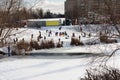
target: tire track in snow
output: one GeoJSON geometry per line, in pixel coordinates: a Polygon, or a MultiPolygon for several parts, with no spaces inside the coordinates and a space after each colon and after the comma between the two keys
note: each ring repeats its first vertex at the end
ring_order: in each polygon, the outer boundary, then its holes
{"type": "MultiPolygon", "coordinates": [[[[62,73],[68,71],[78,68],[79,68],[92,64],[88,62],[84,64],[78,64],[80,65],[75,64],[77,65],[71,65],[73,66],[70,65],[66,67],[60,68],[56,70],[53,70],[41,73],[27,76],[15,79],[12,80],[29,80],[29,79],[38,77],[43,76],[54,74],[62,73]]],[[[60,62],[56,63],[59,64],[59,63],[60,62]]],[[[68,62],[67,60],[66,63],[68,62]]]]}

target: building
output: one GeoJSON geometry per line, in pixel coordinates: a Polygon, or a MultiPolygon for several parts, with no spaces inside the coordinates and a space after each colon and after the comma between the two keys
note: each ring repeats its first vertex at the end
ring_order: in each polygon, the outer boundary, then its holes
{"type": "Polygon", "coordinates": [[[74,22],[77,16],[76,13],[77,15],[77,7],[76,3],[77,5],[77,0],[68,0],[66,1],[65,2],[65,15],[66,19],[71,19],[72,21],[73,22],[74,22]]]}
{"type": "Polygon", "coordinates": [[[77,18],[78,23],[82,21],[82,22],[86,21],[90,21],[91,22],[100,21],[100,19],[107,17],[112,14],[114,14],[114,16],[118,16],[115,18],[120,18],[120,1],[118,0],[66,0],[65,3],[65,15],[66,19],[71,19],[73,23],[76,21],[77,18]],[[102,17],[102,18],[99,17],[103,16],[102,17]],[[110,8],[112,9],[109,9],[110,8]]]}
{"type": "Polygon", "coordinates": [[[53,26],[58,26],[62,25],[64,20],[66,19],[64,18],[52,18],[48,19],[29,19],[26,21],[26,25],[29,27],[36,27],[40,28],[40,27],[53,26]]]}

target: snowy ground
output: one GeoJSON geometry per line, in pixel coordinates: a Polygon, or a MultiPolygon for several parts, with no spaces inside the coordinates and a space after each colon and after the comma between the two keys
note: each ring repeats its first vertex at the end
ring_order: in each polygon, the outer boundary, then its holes
{"type": "MultiPolygon", "coordinates": [[[[100,53],[111,54],[115,49],[120,48],[120,40],[118,37],[118,43],[108,44],[106,44],[100,43],[99,38],[99,31],[103,29],[100,25],[91,25],[87,26],[81,25],[80,27],[78,25],[74,25],[76,26],[62,26],[62,28],[60,31],[59,28],[61,26],[51,27],[42,27],[41,29],[37,28],[18,28],[18,30],[16,30],[16,29],[12,31],[10,35],[11,35],[6,41],[10,42],[8,43],[13,43],[13,39],[19,38],[18,39],[18,41],[22,40],[24,37],[24,40],[30,42],[32,33],[33,35],[33,40],[36,40],[37,42],[37,38],[39,35],[39,30],[41,33],[42,37],[43,37],[40,41],[45,39],[43,39],[45,36],[46,38],[46,40],[50,40],[53,39],[56,45],[59,41],[59,38],[64,43],[62,48],[51,49],[39,50],[34,50],[30,52],[27,53],[50,53],[48,52],[53,53],[74,53],[72,52],[77,53],[100,53]],[[81,35],[80,40],[81,41],[85,44],[85,46],[81,46],[75,47],[77,46],[71,46],[70,44],[71,38],[73,33],[75,33],[75,37],[78,38],[79,38],[79,35],[80,37],[81,35]],[[94,41],[98,43],[95,45],[86,45],[86,43],[90,42],[94,42],[94,41]],[[83,33],[81,31],[80,33],[80,28],[81,26],[83,30],[83,32],[87,33],[86,34],[86,37],[83,37],[83,33]],[[62,32],[67,32],[67,36],[66,37],[66,35],[59,36],[59,32],[60,33],[62,32]],[[51,37],[48,36],[50,31],[53,33],[49,36],[51,37]],[[58,36],[55,36],[55,33],[58,32],[58,36]],[[89,33],[91,33],[91,37],[88,36],[89,33]],[[11,34],[16,34],[14,35],[11,34]],[[65,38],[67,37],[67,39],[65,38]]],[[[5,46],[4,48],[0,48],[0,51],[6,52],[7,54],[7,50],[5,46]]],[[[114,34],[116,32],[113,27],[109,27],[110,30],[111,28],[114,34]]]]}
{"type": "MultiPolygon", "coordinates": [[[[104,57],[105,58],[112,53],[115,49],[120,48],[120,39],[118,39],[119,43],[109,44],[105,44],[101,43],[94,45],[76,46],[70,46],[70,42],[73,31],[76,35],[76,37],[79,37],[80,34],[81,38],[81,41],[84,43],[91,41],[98,38],[99,34],[97,31],[101,28],[96,28],[99,26],[95,26],[93,25],[89,27],[96,27],[94,28],[90,28],[94,30],[91,30],[84,27],[86,26],[81,26],[86,33],[91,31],[92,33],[92,37],[83,37],[81,33],[82,32],[77,32],[80,30],[79,27],[75,26],[66,26],[59,30],[59,27],[45,27],[41,29],[25,28],[21,28],[12,32],[12,34],[17,33],[16,35],[13,35],[9,37],[8,41],[13,42],[13,39],[18,38],[20,41],[23,37],[25,40],[26,41],[30,41],[31,35],[32,34],[34,34],[33,39],[36,40],[37,40],[37,36],[39,35],[39,31],[41,31],[43,38],[45,35],[47,39],[53,39],[57,44],[59,37],[64,43],[63,48],[47,49],[38,50],[34,50],[28,53],[71,53],[95,53],[93,54],[88,54],[72,56],[65,55],[61,56],[60,55],[54,56],[35,56],[37,55],[31,56],[16,56],[6,57],[2,59],[0,59],[0,80],[80,80],[80,77],[83,77],[85,74],[85,70],[91,68],[89,67],[94,67],[100,64],[104,57]],[[55,32],[63,32],[65,31],[68,33],[70,37],[67,39],[64,38],[68,36],[55,36],[55,32]],[[48,31],[52,30],[52,34],[49,38],[47,33],[46,32],[47,29],[48,31]],[[103,55],[100,54],[105,54],[103,55]]],[[[120,51],[115,52],[117,53],[106,63],[110,66],[112,66],[120,69],[120,54],[119,56],[120,51]]],[[[1,51],[7,52],[7,48],[5,46],[4,48],[0,48],[0,52],[1,51]]]]}
{"type": "MultiPolygon", "coordinates": [[[[96,56],[92,55],[90,56],[83,55],[79,56],[15,56],[7,58],[1,59],[0,62],[0,80],[80,80],[80,77],[83,77],[85,74],[85,70],[91,68],[89,67],[94,67],[99,64],[104,57],[102,56],[96,56]]],[[[116,55],[109,60],[107,64],[111,66],[116,67],[120,69],[120,55],[116,55]]]]}

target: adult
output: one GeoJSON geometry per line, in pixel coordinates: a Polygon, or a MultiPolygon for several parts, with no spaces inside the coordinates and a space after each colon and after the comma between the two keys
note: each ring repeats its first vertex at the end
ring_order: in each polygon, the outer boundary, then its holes
{"type": "Polygon", "coordinates": [[[9,44],[7,48],[8,48],[8,56],[11,56],[11,52],[9,51],[11,51],[10,46],[9,44]]]}

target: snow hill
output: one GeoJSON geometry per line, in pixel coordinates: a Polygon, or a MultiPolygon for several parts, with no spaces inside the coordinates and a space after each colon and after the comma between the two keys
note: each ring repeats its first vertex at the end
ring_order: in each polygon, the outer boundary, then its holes
{"type": "MultiPolygon", "coordinates": [[[[86,25],[88,26],[83,25],[79,26],[80,25],[75,25],[73,26],[60,26],[50,27],[34,28],[21,28],[15,29],[11,32],[10,37],[5,40],[9,42],[7,43],[13,43],[13,40],[17,38],[18,38],[18,41],[22,40],[24,37],[24,39],[26,42],[30,42],[31,39],[31,35],[33,35],[33,40],[37,41],[37,38],[41,32],[41,36],[43,37],[41,40],[45,40],[44,39],[45,36],[46,40],[50,40],[52,39],[55,43],[56,45],[59,41],[60,38],[60,41],[63,41],[63,46],[62,48],[48,49],[34,50],[26,53],[101,53],[110,54],[116,49],[120,47],[119,39],[117,37],[118,43],[106,44],[100,43],[99,36],[99,31],[105,28],[101,28],[101,25],[86,25]],[[75,38],[78,38],[78,40],[80,35],[80,41],[84,43],[84,46],[72,46],[70,45],[72,34],[73,36],[73,32],[75,34],[75,38]],[[86,44],[90,42],[94,42],[97,44],[93,45],[88,45],[86,44]],[[65,33],[66,31],[67,35],[63,34],[65,35],[60,35],[60,33],[65,33]],[[51,30],[51,35],[49,35],[49,33],[51,30]],[[58,35],[56,37],[56,33],[57,31],[58,35]],[[89,33],[91,33],[91,35],[89,38],[89,33]],[[83,32],[81,32],[81,27],[82,29],[83,32]]],[[[0,50],[7,53],[7,50],[5,46],[4,48],[0,48],[0,50]]],[[[109,29],[113,31],[114,33],[115,31],[115,29],[113,27],[109,26],[109,29]]]]}

